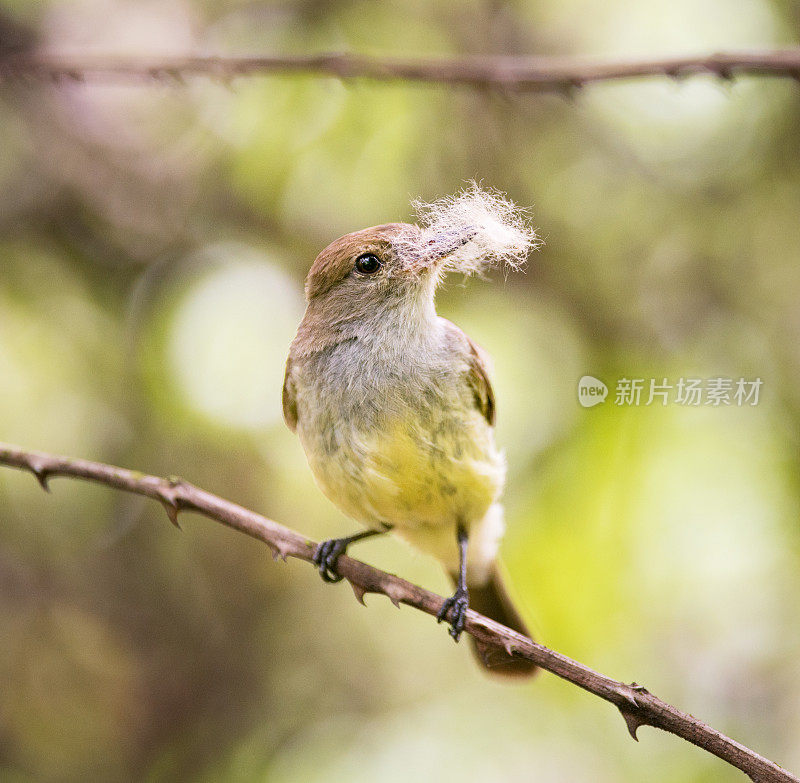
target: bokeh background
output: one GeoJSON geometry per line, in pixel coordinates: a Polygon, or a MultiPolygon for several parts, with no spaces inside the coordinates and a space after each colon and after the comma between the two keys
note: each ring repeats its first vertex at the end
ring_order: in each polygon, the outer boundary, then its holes
{"type": "MultiPolygon", "coordinates": [[[[800,418],[800,88],[789,80],[740,78],[725,84],[706,77],[591,86],[571,97],[509,95],[461,88],[356,82],[296,75],[127,85],[15,82],[0,86],[0,439],[193,481],[318,539],[353,530],[316,489],[299,445],[280,419],[283,361],[303,307],[302,280],[317,251],[344,231],[411,217],[409,200],[453,193],[470,177],[502,190],[532,209],[545,244],[525,273],[447,284],[438,307],[494,355],[499,440],[510,462],[504,559],[515,593],[539,640],[610,675],[638,683],[797,772],[800,768],[800,501],[798,425],[800,418]],[[764,380],[756,407],[615,406],[615,379],[721,375],[764,380]],[[587,372],[607,381],[612,391],[606,403],[587,410],[577,405],[576,381],[587,372]]],[[[490,682],[431,619],[374,595],[360,608],[346,583],[329,587],[300,562],[273,563],[266,547],[201,518],[184,516],[181,535],[153,502],[58,478],[47,496],[29,474],[0,470],[0,778],[5,781],[517,781],[725,781],[739,779],[733,769],[673,737],[645,728],[634,744],[615,709],[546,674],[527,685],[490,682]]],[[[150,0],[6,0],[0,4],[0,55],[37,45],[67,53],[303,53],[339,50],[379,55],[528,54],[635,56],[794,45],[800,31],[800,9],[790,0],[561,0],[426,2],[150,0]]],[[[388,539],[361,544],[357,556],[444,593],[450,589],[437,564],[388,539]]]]}

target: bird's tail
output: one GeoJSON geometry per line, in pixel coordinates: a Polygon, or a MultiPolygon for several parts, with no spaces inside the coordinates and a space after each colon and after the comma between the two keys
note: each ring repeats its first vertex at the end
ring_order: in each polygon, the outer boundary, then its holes
{"type": "MultiPolygon", "coordinates": [[[[472,609],[526,636],[531,636],[506,591],[501,576],[495,568],[486,582],[477,586],[469,585],[469,604],[472,609]]],[[[538,667],[531,661],[513,656],[503,648],[483,643],[471,636],[470,640],[479,663],[491,674],[517,678],[527,678],[538,672],[538,667]]]]}

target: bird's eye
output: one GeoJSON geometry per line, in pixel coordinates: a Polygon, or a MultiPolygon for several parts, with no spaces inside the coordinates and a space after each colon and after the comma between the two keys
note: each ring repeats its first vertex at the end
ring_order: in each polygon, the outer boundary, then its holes
{"type": "Polygon", "coordinates": [[[376,255],[369,253],[367,254],[363,254],[356,259],[355,266],[356,271],[363,275],[372,275],[379,271],[382,265],[381,261],[376,255]]]}

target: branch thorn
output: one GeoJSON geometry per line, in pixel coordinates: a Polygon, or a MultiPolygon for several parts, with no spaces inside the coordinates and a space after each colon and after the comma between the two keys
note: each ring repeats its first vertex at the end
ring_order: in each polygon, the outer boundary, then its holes
{"type": "Polygon", "coordinates": [[[383,586],[383,591],[396,608],[400,608],[400,601],[405,597],[402,589],[398,589],[398,587],[392,583],[383,586]]]}
{"type": "Polygon", "coordinates": [[[34,475],[42,489],[47,492],[49,492],[50,488],[48,483],[50,475],[50,471],[46,467],[44,462],[39,460],[31,460],[29,463],[30,470],[34,475]]]}
{"type": "Polygon", "coordinates": [[[161,497],[161,501],[164,508],[170,521],[178,530],[182,530],[182,529],[178,521],[178,513],[179,509],[176,501],[161,497]]]}
{"type": "Polygon", "coordinates": [[[172,476],[167,479],[170,489],[159,487],[158,498],[164,507],[170,521],[177,529],[182,530],[178,521],[178,513],[180,509],[178,498],[173,490],[181,480],[174,476],[172,476]]]}
{"type": "Polygon", "coordinates": [[[351,581],[349,582],[357,600],[360,604],[366,606],[364,599],[365,594],[369,591],[360,585],[351,581]]]}
{"type": "Polygon", "coordinates": [[[619,707],[620,712],[626,724],[628,730],[633,740],[638,742],[637,731],[640,726],[647,725],[647,721],[638,714],[632,711],[619,707]]]}

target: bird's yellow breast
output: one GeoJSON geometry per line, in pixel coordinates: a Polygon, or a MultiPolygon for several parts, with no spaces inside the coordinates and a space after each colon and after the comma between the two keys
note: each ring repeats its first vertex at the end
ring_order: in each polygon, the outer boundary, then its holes
{"type": "Polygon", "coordinates": [[[335,438],[322,439],[316,431],[300,433],[313,471],[322,490],[344,512],[367,526],[391,525],[401,530],[444,528],[451,532],[457,524],[469,525],[481,520],[501,491],[504,475],[503,459],[495,447],[492,430],[478,412],[455,406],[442,411],[441,416],[420,416],[418,411],[409,410],[366,431],[353,424],[338,422],[335,438]]]}

